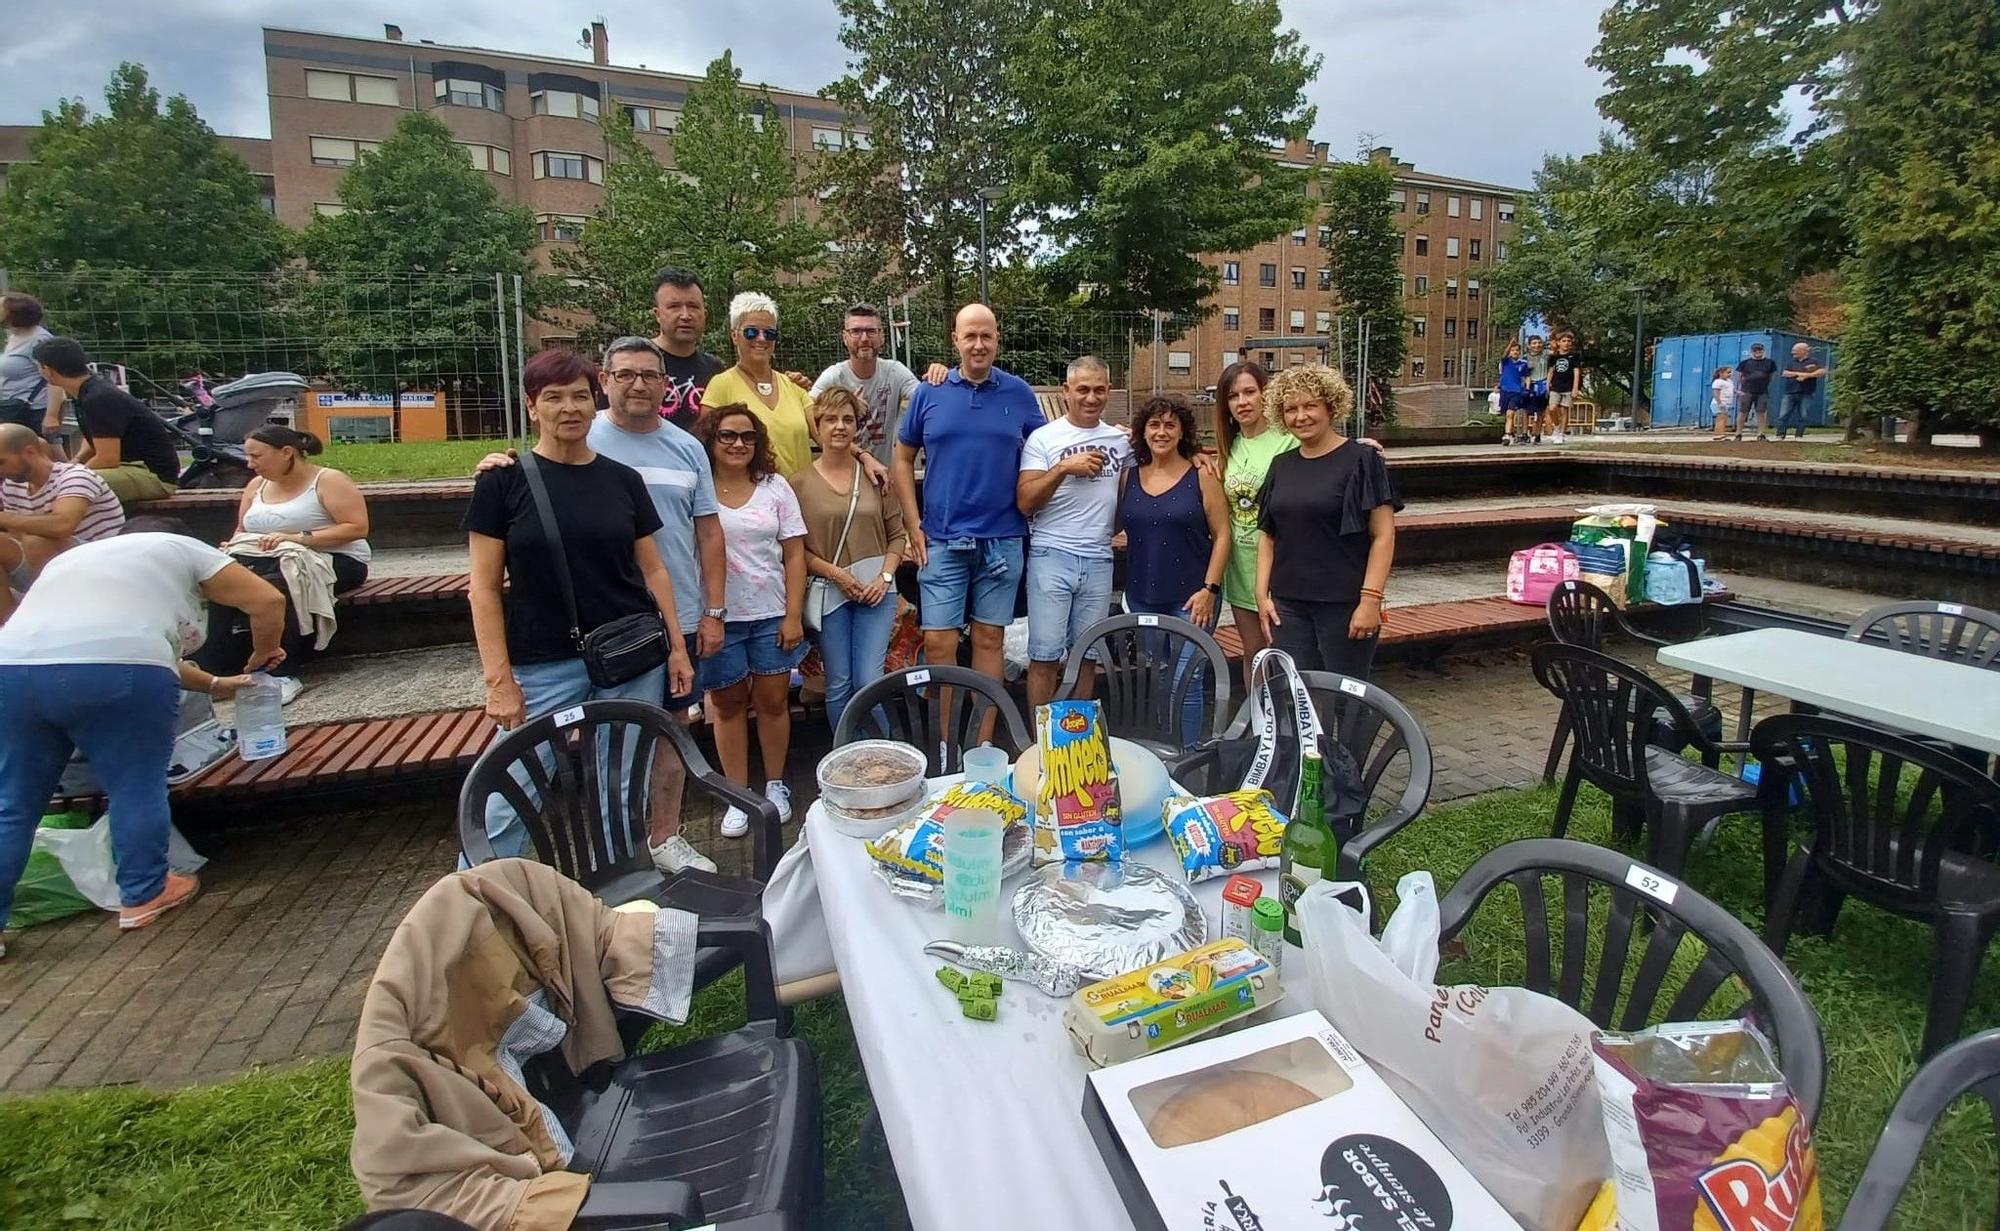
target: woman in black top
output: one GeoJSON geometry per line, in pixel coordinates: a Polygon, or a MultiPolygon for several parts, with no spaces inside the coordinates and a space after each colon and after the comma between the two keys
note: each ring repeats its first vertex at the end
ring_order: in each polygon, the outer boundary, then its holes
{"type": "Polygon", "coordinates": [[[1394,512],[1402,506],[1379,451],[1343,437],[1336,429],[1354,409],[1351,390],[1338,372],[1318,364],[1286,368],[1271,379],[1264,396],[1267,416],[1299,440],[1299,448],[1273,458],[1260,499],[1257,594],[1265,629],[1274,646],[1288,653],[1302,669],[1331,671],[1366,679],[1379,636],[1384,589],[1394,559],[1394,512]]]}

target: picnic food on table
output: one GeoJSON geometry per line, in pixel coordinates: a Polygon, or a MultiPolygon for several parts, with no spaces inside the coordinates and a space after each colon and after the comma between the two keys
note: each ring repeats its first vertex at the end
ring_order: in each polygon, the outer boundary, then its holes
{"type": "MultiPolygon", "coordinates": [[[[1165,766],[1158,755],[1141,744],[1112,733],[1109,738],[1111,763],[1120,809],[1122,846],[1129,851],[1161,832],[1163,804],[1174,790],[1165,766]]],[[[1035,741],[1013,762],[1013,788],[1016,794],[1032,803],[1039,789],[1041,754],[1039,746],[1035,741]]]]}
{"type": "Polygon", "coordinates": [[[881,824],[902,820],[922,799],[927,788],[924,757],[916,748],[896,741],[866,740],[837,748],[821,760],[816,773],[824,805],[843,833],[866,838],[879,834],[881,824]]]}
{"type": "Polygon", "coordinates": [[[1190,883],[1243,871],[1252,871],[1278,865],[1287,821],[1268,791],[1255,788],[1202,797],[1172,795],[1165,803],[1166,831],[1190,883]]]}
{"type": "MultiPolygon", "coordinates": [[[[1036,954],[1001,946],[969,946],[948,939],[928,943],[923,950],[928,954],[941,957],[972,970],[1027,983],[1049,996],[1065,997],[1073,993],[1084,980],[1082,973],[1073,967],[1036,954]]],[[[945,975],[941,970],[938,976],[943,981],[945,975]]]]}
{"type": "MultiPolygon", "coordinates": [[[[1122,861],[1122,811],[1100,704],[1094,701],[1054,701],[1035,710],[1040,774],[1030,795],[1034,829],[1033,860],[1037,865],[1073,861],[1122,861]]],[[[1024,777],[1017,776],[1017,789],[1028,791],[1024,777]]]]}
{"type": "Polygon", "coordinates": [[[993,785],[960,783],[947,788],[926,803],[914,818],[864,843],[878,870],[897,891],[929,901],[941,897],[943,878],[943,845],[946,820],[954,809],[979,808],[998,813],[1004,820],[1002,876],[1009,875],[1024,865],[1026,805],[1002,788],[993,785]]]}
{"type": "Polygon", "coordinates": [[[1155,1144],[1166,1148],[1206,1141],[1316,1102],[1316,1095],[1294,1082],[1266,1072],[1235,1070],[1210,1075],[1169,1098],[1144,1123],[1155,1144]]]}
{"type": "Polygon", "coordinates": [[[1157,963],[1079,988],[1065,1013],[1064,1024],[1079,1052],[1099,1067],[1153,1052],[1199,1036],[1278,1000],[1283,994],[1274,970],[1252,946],[1235,938],[1223,938],[1157,963]]]}

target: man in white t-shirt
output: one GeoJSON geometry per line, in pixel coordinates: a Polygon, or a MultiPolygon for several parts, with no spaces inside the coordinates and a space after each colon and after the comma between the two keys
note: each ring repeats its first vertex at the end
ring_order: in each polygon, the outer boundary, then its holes
{"type": "Polygon", "coordinates": [[[908,367],[894,359],[879,357],[886,331],[878,310],[870,304],[857,303],[847,309],[842,336],[849,358],[824,369],[809,390],[815,398],[828,388],[842,387],[858,395],[866,415],[856,430],[856,444],[886,465],[892,461],[895,434],[903,410],[920,380],[908,367]]]}
{"type": "MultiPolygon", "coordinates": [[[[1122,477],[1132,458],[1127,433],[1101,420],[1110,392],[1108,367],[1100,358],[1086,355],[1071,362],[1064,385],[1065,416],[1033,431],[1023,446],[1017,489],[1018,508],[1031,519],[1026,568],[1029,616],[1029,700],[1038,706],[1052,699],[1060,682],[1063,661],[1084,630],[1109,614],[1112,589],[1112,546],[1122,477]]],[[[1086,691],[1092,680],[1088,664],[1080,681],[1086,691]]]]}
{"type": "Polygon", "coordinates": [[[54,460],[48,445],[37,432],[19,423],[0,423],[0,570],[16,575],[16,581],[25,584],[54,556],[72,545],[116,536],[126,522],[122,506],[105,481],[86,466],[54,460]]]}

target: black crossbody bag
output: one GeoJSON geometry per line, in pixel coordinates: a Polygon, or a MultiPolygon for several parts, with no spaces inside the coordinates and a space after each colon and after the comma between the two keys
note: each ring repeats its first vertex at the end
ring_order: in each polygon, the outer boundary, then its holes
{"type": "Polygon", "coordinates": [[[657,609],[611,620],[585,634],[580,628],[573,586],[560,530],[535,453],[525,452],[520,460],[545,534],[550,542],[570,622],[570,633],[594,686],[604,689],[621,685],[667,662],[670,653],[665,623],[657,609]]]}

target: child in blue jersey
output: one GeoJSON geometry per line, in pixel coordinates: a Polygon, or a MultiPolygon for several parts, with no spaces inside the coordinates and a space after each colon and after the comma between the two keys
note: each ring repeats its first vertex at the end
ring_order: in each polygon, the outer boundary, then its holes
{"type": "MultiPolygon", "coordinates": [[[[1509,341],[1499,368],[1498,389],[1500,404],[1504,419],[1502,444],[1509,445],[1515,443],[1517,427],[1526,426],[1530,364],[1522,357],[1519,341],[1509,341]]],[[[1528,438],[1524,432],[1520,438],[1524,441],[1528,438]]]]}

